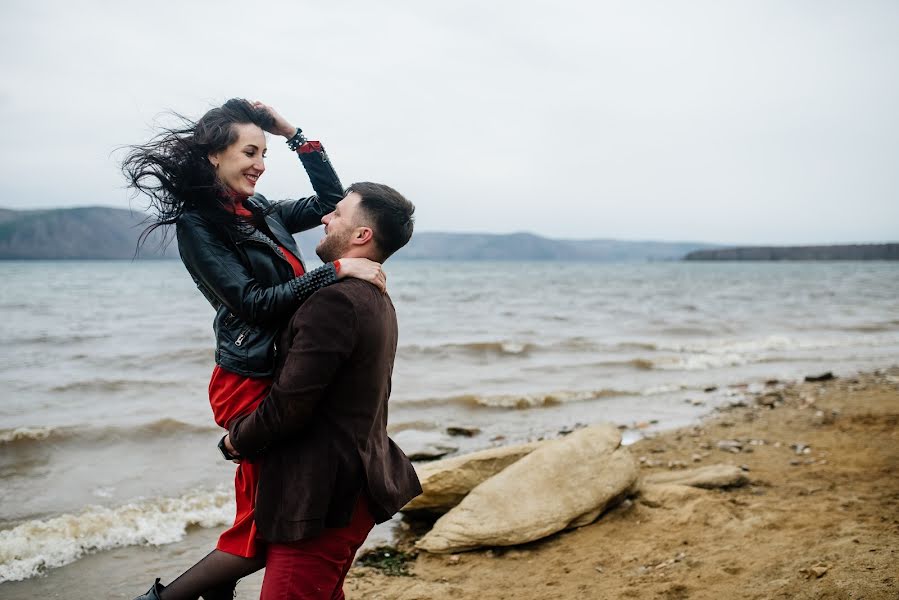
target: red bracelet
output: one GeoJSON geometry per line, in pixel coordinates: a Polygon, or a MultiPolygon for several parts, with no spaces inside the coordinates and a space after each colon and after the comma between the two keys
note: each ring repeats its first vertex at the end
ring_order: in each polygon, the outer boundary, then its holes
{"type": "Polygon", "coordinates": [[[339,275],[341,266],[339,260],[335,260],[333,263],[335,269],[335,273],[339,275]]]}

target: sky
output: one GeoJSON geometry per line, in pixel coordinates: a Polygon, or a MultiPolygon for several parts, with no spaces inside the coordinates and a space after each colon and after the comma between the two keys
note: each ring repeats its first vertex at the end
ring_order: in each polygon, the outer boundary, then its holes
{"type": "MultiPolygon", "coordinates": [[[[143,208],[143,200],[130,198],[118,167],[121,146],[146,141],[168,110],[195,117],[234,96],[263,100],[324,144],[344,184],[365,180],[391,184],[416,204],[417,231],[530,232],[554,238],[693,241],[733,244],[804,244],[898,241],[899,230],[899,2],[806,0],[698,1],[380,1],[84,1],[3,0],[0,15],[0,208],[29,209],[91,205],[143,208]]],[[[280,138],[271,137],[266,171],[256,189],[272,200],[311,194],[308,179],[280,138]]]]}

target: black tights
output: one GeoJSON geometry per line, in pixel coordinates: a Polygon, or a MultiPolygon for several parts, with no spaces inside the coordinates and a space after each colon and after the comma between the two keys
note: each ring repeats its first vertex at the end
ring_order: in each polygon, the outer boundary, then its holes
{"type": "Polygon", "coordinates": [[[167,586],[160,594],[160,600],[197,600],[201,597],[205,600],[232,600],[237,580],[265,567],[265,553],[251,558],[242,557],[217,550],[213,551],[167,586]]]}

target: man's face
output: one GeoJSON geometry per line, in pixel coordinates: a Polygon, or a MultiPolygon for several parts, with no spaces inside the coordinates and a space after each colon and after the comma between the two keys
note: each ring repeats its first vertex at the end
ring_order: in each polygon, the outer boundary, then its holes
{"type": "Polygon", "coordinates": [[[322,218],[322,222],[325,226],[325,235],[320,241],[316,249],[317,254],[323,262],[331,262],[345,256],[351,247],[351,241],[356,234],[358,227],[357,218],[360,211],[358,207],[361,197],[357,192],[351,192],[336,205],[335,210],[322,218]]]}

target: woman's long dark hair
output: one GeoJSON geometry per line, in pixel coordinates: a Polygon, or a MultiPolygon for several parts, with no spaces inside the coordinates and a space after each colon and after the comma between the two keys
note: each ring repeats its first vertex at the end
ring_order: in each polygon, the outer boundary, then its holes
{"type": "Polygon", "coordinates": [[[174,115],[181,123],[173,128],[161,127],[159,132],[145,144],[127,146],[128,152],[121,165],[122,171],[135,195],[144,194],[149,198],[150,210],[149,224],[138,239],[138,249],[153,231],[161,226],[174,224],[186,210],[198,210],[213,222],[227,227],[235,224],[237,220],[232,212],[224,210],[225,194],[207,155],[223,150],[237,140],[236,124],[254,124],[266,131],[275,121],[268,111],[254,106],[246,100],[235,98],[227,101],[220,107],[210,110],[195,122],[179,114],[174,115]]]}

